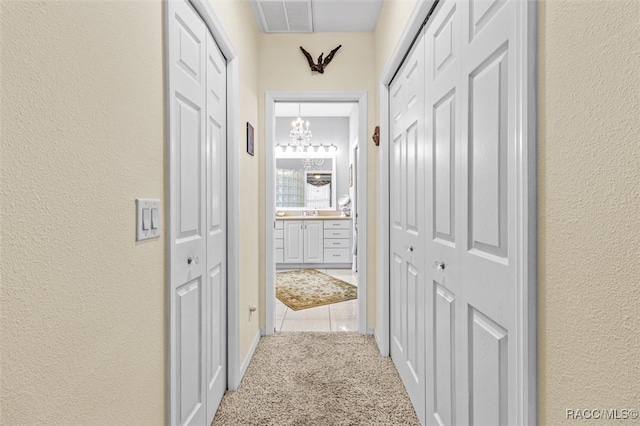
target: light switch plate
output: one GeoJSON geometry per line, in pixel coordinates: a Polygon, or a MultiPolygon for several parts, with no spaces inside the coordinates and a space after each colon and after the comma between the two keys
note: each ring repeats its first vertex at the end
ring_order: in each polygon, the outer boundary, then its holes
{"type": "Polygon", "coordinates": [[[155,228],[150,226],[150,213],[155,209],[157,212],[157,221],[159,224],[160,218],[160,210],[161,208],[159,199],[138,198],[136,201],[136,220],[137,224],[136,241],[140,241],[160,237],[160,225],[155,228]],[[143,229],[143,213],[146,209],[148,225],[147,229],[143,229]]]}

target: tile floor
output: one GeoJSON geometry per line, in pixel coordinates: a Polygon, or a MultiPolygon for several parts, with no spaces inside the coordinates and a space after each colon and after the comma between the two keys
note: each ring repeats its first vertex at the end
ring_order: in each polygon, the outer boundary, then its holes
{"type": "MultiPolygon", "coordinates": [[[[298,311],[293,311],[276,298],[276,331],[357,331],[358,313],[357,299],[298,311]]],[[[319,271],[357,286],[357,275],[349,269],[316,269],[319,271]]],[[[287,270],[279,270],[276,272],[284,272],[287,270]]]]}

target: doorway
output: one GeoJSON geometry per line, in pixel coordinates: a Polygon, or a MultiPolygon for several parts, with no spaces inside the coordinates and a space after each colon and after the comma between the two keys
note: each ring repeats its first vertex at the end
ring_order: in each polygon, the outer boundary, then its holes
{"type": "MultiPolygon", "coordinates": [[[[361,92],[327,93],[298,93],[268,92],[266,96],[265,117],[266,191],[265,197],[266,235],[266,335],[281,330],[301,330],[304,320],[317,319],[305,323],[316,331],[345,330],[366,333],[366,260],[359,260],[357,272],[353,270],[354,256],[363,259],[365,250],[355,250],[366,244],[366,212],[352,210],[349,185],[357,185],[361,192],[366,191],[366,174],[350,175],[355,170],[366,170],[366,149],[359,150],[359,168],[354,168],[350,162],[356,160],[350,156],[353,147],[366,138],[366,94],[361,92]],[[305,273],[312,271],[357,286],[357,301],[346,301],[343,306],[331,304],[297,310],[280,302],[276,297],[276,270],[281,271],[280,279],[291,273],[291,269],[305,273]],[[303,116],[303,133],[306,129],[306,120],[310,122],[311,138],[300,145],[291,139],[296,119],[303,116]],[[344,126],[344,146],[335,135],[322,131],[344,126]],[[322,122],[335,115],[337,110],[345,110],[334,124],[322,122]],[[278,186],[284,177],[288,187],[278,186]],[[332,308],[334,312],[333,327],[330,320],[332,308]],[[321,181],[316,183],[309,180],[310,176],[321,181]]],[[[366,204],[366,194],[360,197],[360,205],[366,204]]]]}

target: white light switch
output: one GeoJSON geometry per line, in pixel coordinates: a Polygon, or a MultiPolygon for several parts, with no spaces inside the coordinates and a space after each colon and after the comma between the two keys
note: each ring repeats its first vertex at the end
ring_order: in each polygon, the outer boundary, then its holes
{"type": "Polygon", "coordinates": [[[151,229],[157,229],[159,226],[159,211],[157,208],[153,208],[151,211],[151,229]]]}
{"type": "Polygon", "coordinates": [[[136,241],[138,241],[160,237],[160,231],[159,227],[160,219],[159,215],[160,207],[160,199],[148,199],[140,198],[136,200],[136,212],[137,210],[136,220],[137,224],[136,229],[136,241]]]}
{"type": "Polygon", "coordinates": [[[146,231],[147,230],[149,230],[150,226],[150,221],[151,217],[149,208],[143,208],[142,223],[142,229],[146,231]]]}

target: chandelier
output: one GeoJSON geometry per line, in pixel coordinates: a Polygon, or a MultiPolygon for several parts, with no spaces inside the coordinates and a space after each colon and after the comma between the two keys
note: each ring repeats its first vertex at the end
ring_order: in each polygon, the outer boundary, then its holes
{"type": "Polygon", "coordinates": [[[289,135],[291,139],[294,146],[303,145],[303,142],[309,142],[312,136],[312,134],[309,128],[309,121],[304,122],[301,117],[301,104],[299,104],[299,113],[297,119],[292,122],[292,128],[289,135]]]}

